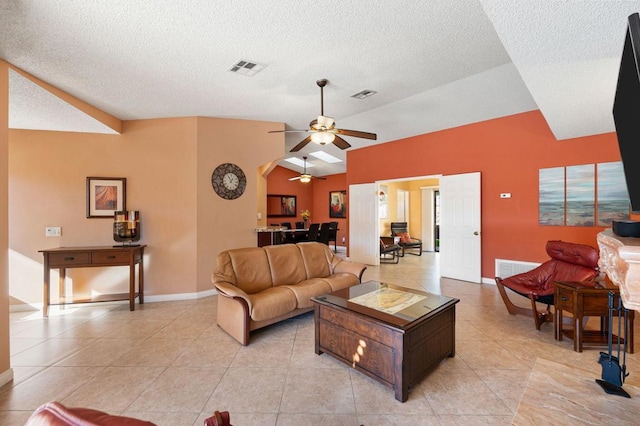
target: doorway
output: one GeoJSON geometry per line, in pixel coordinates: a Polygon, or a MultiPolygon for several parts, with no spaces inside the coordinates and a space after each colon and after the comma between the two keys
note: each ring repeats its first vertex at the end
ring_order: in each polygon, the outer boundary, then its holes
{"type": "MultiPolygon", "coordinates": [[[[429,252],[437,252],[439,244],[439,186],[420,186],[422,202],[421,203],[421,233],[419,236],[423,243],[423,250],[429,252]]],[[[440,183],[436,180],[436,184],[440,183]]]]}
{"type": "MultiPolygon", "coordinates": [[[[430,200],[428,210],[433,218],[422,223],[429,223],[433,228],[432,234],[427,238],[423,238],[423,242],[429,242],[432,247],[431,251],[439,251],[440,265],[444,260],[453,258],[451,249],[445,258],[441,258],[444,245],[451,247],[458,247],[470,256],[458,256],[464,260],[461,270],[466,270],[467,261],[477,267],[478,277],[480,273],[481,255],[479,238],[480,218],[474,224],[478,231],[472,233],[477,241],[474,245],[474,249],[468,252],[464,251],[465,245],[457,245],[455,235],[451,235],[452,240],[447,242],[447,237],[442,231],[444,210],[443,205],[443,197],[447,196],[447,192],[443,187],[441,180],[449,178],[456,182],[455,175],[450,176],[434,175],[429,176],[382,181],[371,184],[362,184],[350,185],[349,198],[351,209],[357,209],[359,215],[358,219],[352,214],[350,218],[350,245],[349,249],[350,257],[371,265],[379,265],[378,247],[380,235],[389,235],[389,222],[398,220],[394,217],[389,217],[385,214],[383,218],[379,218],[379,211],[384,211],[389,213],[397,211],[390,203],[388,211],[385,205],[381,207],[382,201],[378,195],[381,186],[391,189],[392,184],[410,182],[414,187],[410,192],[422,192],[422,204],[419,197],[416,201],[422,212],[415,218],[421,221],[425,208],[425,199],[430,200]],[[426,191],[421,189],[434,189],[429,197],[425,197],[426,191]],[[428,183],[422,184],[414,181],[433,179],[428,183]],[[360,237],[360,244],[352,244],[360,237]]],[[[480,173],[470,173],[477,176],[477,184],[472,191],[477,202],[473,210],[479,214],[480,187],[479,183],[480,173]]],[[[455,211],[461,212],[467,209],[448,209],[455,217],[455,211]]],[[[415,230],[417,235],[423,236],[425,227],[421,227],[421,231],[415,230]]],[[[471,279],[467,278],[466,281],[479,282],[475,276],[471,279]]],[[[449,273],[441,275],[452,277],[449,273]]],[[[457,175],[461,177],[466,175],[457,175]]]]}

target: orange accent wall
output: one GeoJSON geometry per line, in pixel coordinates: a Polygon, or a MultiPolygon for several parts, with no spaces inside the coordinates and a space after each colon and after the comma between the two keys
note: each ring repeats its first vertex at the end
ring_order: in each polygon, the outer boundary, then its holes
{"type": "Polygon", "coordinates": [[[313,195],[313,203],[312,218],[313,222],[321,223],[333,221],[338,222],[337,245],[348,245],[348,237],[349,233],[348,222],[349,215],[348,194],[348,188],[346,184],[346,174],[325,175],[326,180],[318,180],[314,182],[313,195]],[[330,218],[329,214],[330,204],[330,200],[329,196],[331,191],[343,191],[347,191],[347,218],[330,218]],[[341,243],[344,237],[345,243],[341,243]]]}
{"type": "Polygon", "coordinates": [[[615,134],[611,133],[560,141],[556,140],[539,110],[468,125],[347,152],[348,168],[346,178],[347,185],[374,182],[380,180],[442,174],[447,175],[481,171],[482,253],[482,277],[494,277],[494,263],[496,258],[540,262],[548,259],[544,249],[546,241],[554,239],[587,244],[597,247],[596,236],[603,227],[552,227],[538,225],[538,174],[540,168],[619,161],[620,157],[615,134]],[[503,200],[498,196],[503,192],[511,192],[512,198],[503,200]]]}
{"type": "MultiPolygon", "coordinates": [[[[317,221],[313,206],[313,197],[314,187],[318,181],[314,179],[308,183],[302,183],[298,180],[294,181],[287,180],[293,177],[299,176],[299,173],[280,166],[276,166],[267,177],[267,194],[296,195],[297,208],[296,217],[267,217],[266,225],[279,224],[283,222],[291,222],[292,226],[296,221],[303,221],[300,214],[302,210],[309,210],[311,214],[310,221],[315,222],[317,221]]],[[[265,210],[262,215],[267,215],[265,210]]]]}
{"type": "Polygon", "coordinates": [[[332,221],[337,221],[339,230],[337,235],[338,245],[342,245],[342,237],[348,244],[348,212],[345,219],[329,217],[329,192],[347,190],[346,179],[346,174],[338,174],[325,176],[326,180],[314,179],[307,184],[287,180],[300,174],[297,172],[278,166],[268,175],[267,184],[267,194],[288,194],[297,196],[297,204],[298,210],[296,218],[268,218],[267,224],[276,223],[301,221],[300,211],[308,209],[311,214],[309,223],[320,223],[332,221]]]}

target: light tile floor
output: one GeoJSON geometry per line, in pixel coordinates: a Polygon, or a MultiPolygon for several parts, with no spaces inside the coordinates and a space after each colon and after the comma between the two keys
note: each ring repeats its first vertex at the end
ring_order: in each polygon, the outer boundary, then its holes
{"type": "MultiPolygon", "coordinates": [[[[537,332],[530,317],[508,315],[494,285],[481,285],[439,278],[438,254],[427,253],[420,257],[408,255],[397,264],[386,264],[366,269],[363,280],[378,280],[459,298],[456,327],[456,357],[446,359],[411,391],[407,403],[396,402],[392,391],[326,355],[318,356],[314,353],[313,314],[307,314],[255,332],[248,347],[243,347],[216,326],[216,296],[197,300],[143,304],[130,313],[128,304],[55,307],[47,320],[38,312],[11,313],[11,361],[16,379],[0,389],[0,425],[22,425],[33,411],[44,402],[56,400],[70,406],[83,406],[150,420],[160,425],[199,425],[215,410],[230,410],[233,425],[475,425],[511,425],[535,363],[540,358],[593,370],[594,379],[599,377],[601,369],[597,361],[600,349],[587,349],[582,353],[573,352],[571,340],[554,341],[552,324],[546,324],[537,332]]],[[[640,385],[640,359],[634,354],[627,357],[630,385],[640,385]]]]}

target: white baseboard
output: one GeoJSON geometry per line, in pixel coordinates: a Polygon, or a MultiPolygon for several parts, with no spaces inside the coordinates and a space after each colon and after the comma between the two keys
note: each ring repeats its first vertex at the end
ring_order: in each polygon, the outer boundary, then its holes
{"type": "Polygon", "coordinates": [[[13,380],[14,376],[13,369],[9,368],[9,369],[1,373],[0,374],[0,387],[7,383],[8,383],[13,380]]]}
{"type": "Polygon", "coordinates": [[[482,284],[496,285],[495,280],[496,279],[483,277],[481,281],[482,284]]]}
{"type": "Polygon", "coordinates": [[[145,302],[161,302],[170,301],[189,300],[200,299],[206,297],[213,296],[219,293],[214,289],[206,290],[206,291],[191,293],[172,294],[166,295],[144,295],[145,302]]]}
{"type": "MultiPolygon", "coordinates": [[[[215,289],[212,289],[199,292],[162,295],[144,295],[145,302],[157,302],[176,301],[200,299],[206,297],[213,296],[218,294],[215,289]]],[[[10,307],[10,312],[42,311],[43,303],[24,303],[26,304],[12,305],[10,307]]],[[[111,301],[88,303],[84,303],[74,304],[78,307],[92,305],[98,303],[101,305],[111,305],[118,304],[116,305],[128,304],[129,300],[124,300],[120,301],[111,301]]]]}

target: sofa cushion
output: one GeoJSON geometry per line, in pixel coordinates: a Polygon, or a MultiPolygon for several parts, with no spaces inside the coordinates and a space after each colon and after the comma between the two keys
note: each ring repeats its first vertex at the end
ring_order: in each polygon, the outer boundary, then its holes
{"type": "Polygon", "coordinates": [[[325,278],[326,282],[331,286],[331,292],[339,290],[353,286],[359,284],[360,282],[358,277],[350,273],[338,273],[325,278]]]}
{"type": "Polygon", "coordinates": [[[290,312],[296,309],[297,305],[297,299],[295,295],[290,289],[285,286],[278,286],[266,289],[258,293],[249,295],[251,300],[252,308],[250,314],[251,319],[255,321],[261,321],[273,318],[290,312]]]}
{"type": "Polygon", "coordinates": [[[252,247],[250,248],[233,249],[223,252],[218,255],[216,272],[214,275],[214,281],[226,281],[232,283],[248,294],[254,294],[266,289],[272,287],[272,278],[268,259],[265,252],[262,248],[252,247]]]}
{"type": "Polygon", "coordinates": [[[295,284],[306,279],[307,277],[301,252],[295,244],[285,244],[283,245],[275,245],[263,247],[268,260],[272,278],[271,280],[274,286],[286,284],[295,284]]]}
{"type": "Polygon", "coordinates": [[[316,278],[303,281],[295,285],[285,286],[291,290],[295,294],[297,301],[297,308],[309,308],[313,306],[313,304],[310,299],[313,297],[324,294],[329,293],[333,291],[327,279],[320,278],[316,278]]]}
{"type": "Polygon", "coordinates": [[[302,255],[304,265],[306,272],[306,278],[319,278],[328,277],[333,272],[330,266],[333,266],[333,253],[326,244],[314,242],[307,242],[305,243],[298,243],[297,245],[302,255]]]}

